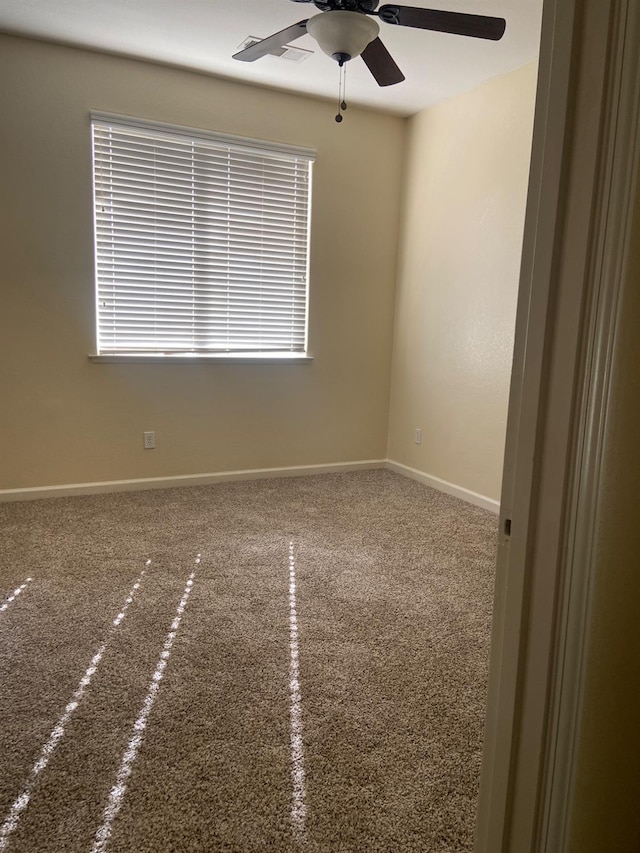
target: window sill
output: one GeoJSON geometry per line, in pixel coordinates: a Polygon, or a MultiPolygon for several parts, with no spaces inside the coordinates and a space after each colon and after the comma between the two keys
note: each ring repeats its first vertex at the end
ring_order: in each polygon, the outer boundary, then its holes
{"type": "Polygon", "coordinates": [[[274,352],[265,354],[251,353],[213,353],[209,354],[177,353],[123,353],[101,354],[89,354],[89,358],[92,362],[103,363],[139,363],[150,364],[154,363],[173,364],[207,364],[217,363],[227,364],[238,363],[261,364],[308,363],[313,361],[313,357],[305,354],[284,352],[278,353],[274,352]]]}

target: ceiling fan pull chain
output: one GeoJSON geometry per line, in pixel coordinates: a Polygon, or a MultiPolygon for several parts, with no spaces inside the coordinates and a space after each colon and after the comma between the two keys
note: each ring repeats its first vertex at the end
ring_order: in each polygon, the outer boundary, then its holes
{"type": "Polygon", "coordinates": [[[342,110],[345,111],[347,110],[346,95],[346,81],[347,67],[346,62],[343,68],[343,77],[342,98],[340,106],[342,110]]]}
{"type": "Polygon", "coordinates": [[[339,82],[338,105],[338,113],[335,117],[335,121],[339,123],[343,121],[342,111],[347,110],[347,104],[345,99],[346,95],[346,62],[339,62],[339,82]]]}

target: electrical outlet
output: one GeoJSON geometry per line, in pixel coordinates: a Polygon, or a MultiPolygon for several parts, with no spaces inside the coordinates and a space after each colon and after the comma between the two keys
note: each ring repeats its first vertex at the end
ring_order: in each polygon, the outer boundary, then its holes
{"type": "Polygon", "coordinates": [[[155,441],[155,431],[146,431],[143,433],[144,447],[146,449],[155,449],[156,446],[155,441]]]}
{"type": "Polygon", "coordinates": [[[422,440],[422,432],[421,428],[416,428],[415,431],[415,436],[414,440],[416,445],[420,445],[422,440]]]}

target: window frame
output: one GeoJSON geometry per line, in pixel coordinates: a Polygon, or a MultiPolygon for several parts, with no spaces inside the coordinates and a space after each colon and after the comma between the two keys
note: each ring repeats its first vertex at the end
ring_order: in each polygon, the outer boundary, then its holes
{"type": "Polygon", "coordinates": [[[93,362],[184,363],[302,363],[313,360],[308,348],[309,318],[309,275],[311,240],[312,168],[317,155],[313,149],[222,133],[186,126],[91,110],[90,116],[94,244],[95,352],[88,354],[93,362]],[[298,158],[306,160],[309,166],[308,198],[305,245],[306,253],[304,293],[304,315],[303,348],[292,350],[224,350],[148,350],[100,349],[100,314],[98,265],[99,261],[95,146],[94,137],[94,126],[112,124],[116,127],[130,128],[152,134],[156,132],[166,138],[174,135],[182,141],[203,141],[230,148],[239,153],[256,153],[283,155],[289,158],[298,158]]]}

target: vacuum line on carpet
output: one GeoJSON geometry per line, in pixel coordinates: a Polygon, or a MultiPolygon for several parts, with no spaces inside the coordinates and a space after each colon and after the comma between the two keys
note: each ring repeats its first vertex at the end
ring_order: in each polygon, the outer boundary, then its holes
{"type": "Polygon", "coordinates": [[[8,609],[9,605],[20,595],[32,580],[29,576],[25,581],[25,582],[15,589],[3,603],[0,607],[0,613],[1,613],[8,609]]]}
{"type": "MultiPolygon", "coordinates": [[[[77,708],[96,671],[110,640],[120,625],[133,598],[140,585],[146,570],[142,570],[138,578],[131,588],[123,606],[117,615],[106,639],[95,654],[66,707],[50,734],[49,738],[42,748],[38,759],[31,770],[23,790],[13,803],[9,812],[0,830],[0,851],[4,851],[11,835],[17,827],[22,814],[29,804],[33,789],[40,775],[47,766],[52,755],[57,745],[64,735],[65,729],[72,715],[77,708]]],[[[150,565],[151,560],[147,560],[146,566],[150,565]]]]}
{"type": "MultiPolygon", "coordinates": [[[[128,778],[142,743],[149,716],[160,688],[160,683],[164,675],[173,644],[194,582],[196,571],[194,570],[190,575],[165,641],[145,699],[134,724],[131,738],[123,755],[116,777],[116,781],[110,792],[108,801],[103,814],[103,822],[97,831],[91,853],[103,853],[106,849],[112,830],[113,824],[120,810],[126,791],[128,778]]],[[[200,562],[200,553],[195,560],[197,566],[200,562]]]]}
{"type": "Polygon", "coordinates": [[[293,542],[289,543],[289,639],[290,653],[289,676],[290,708],[290,736],[293,792],[291,810],[291,820],[294,837],[301,843],[305,840],[306,805],[305,800],[305,778],[302,713],[302,701],[299,677],[299,658],[296,590],[296,573],[293,542]]]}

